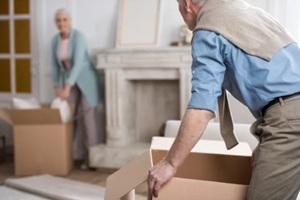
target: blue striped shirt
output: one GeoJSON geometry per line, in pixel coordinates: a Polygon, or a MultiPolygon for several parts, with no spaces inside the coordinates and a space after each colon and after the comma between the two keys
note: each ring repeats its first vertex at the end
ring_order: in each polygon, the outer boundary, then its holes
{"type": "Polygon", "coordinates": [[[258,57],[247,54],[220,35],[214,32],[203,30],[198,30],[194,35],[192,43],[192,95],[189,103],[188,108],[201,109],[209,110],[215,113],[216,107],[217,99],[221,94],[221,86],[224,86],[235,98],[248,107],[255,118],[261,117],[260,110],[274,98],[300,92],[300,49],[296,43],[290,44],[276,52],[270,61],[267,61],[258,57]]]}

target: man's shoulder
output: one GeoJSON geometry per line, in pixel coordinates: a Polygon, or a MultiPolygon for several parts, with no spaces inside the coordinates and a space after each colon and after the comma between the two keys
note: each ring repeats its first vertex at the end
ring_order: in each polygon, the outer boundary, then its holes
{"type": "Polygon", "coordinates": [[[199,29],[194,31],[193,40],[200,42],[209,42],[226,43],[230,43],[227,39],[217,32],[215,31],[203,29],[199,29]]]}

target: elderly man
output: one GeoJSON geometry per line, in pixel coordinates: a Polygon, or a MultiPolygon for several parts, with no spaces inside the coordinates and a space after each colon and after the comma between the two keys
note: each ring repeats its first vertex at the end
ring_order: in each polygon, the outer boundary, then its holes
{"type": "MultiPolygon", "coordinates": [[[[192,96],[180,127],[178,135],[166,158],[149,170],[148,186],[154,196],[158,196],[160,188],[174,175],[204,131],[208,122],[214,115],[218,98],[226,94],[225,89],[229,91],[234,97],[247,106],[257,120],[252,126],[251,130],[259,139],[259,144],[256,149],[252,176],[247,196],[247,200],[289,200],[296,199],[300,186],[300,50],[297,44],[280,24],[263,11],[248,4],[241,0],[178,0],[180,12],[189,29],[193,30],[192,53],[192,96]]],[[[228,149],[238,144],[234,136],[226,133],[230,127],[230,122],[227,126],[225,117],[221,131],[228,149]]]]}

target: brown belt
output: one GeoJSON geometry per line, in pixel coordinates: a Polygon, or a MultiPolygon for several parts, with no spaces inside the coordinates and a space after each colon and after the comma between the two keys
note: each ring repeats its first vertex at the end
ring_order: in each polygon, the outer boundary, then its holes
{"type": "Polygon", "coordinates": [[[269,102],[266,106],[263,107],[261,111],[263,117],[267,109],[276,104],[280,102],[280,98],[283,100],[284,100],[300,95],[300,92],[298,92],[290,95],[282,96],[283,97],[278,97],[269,102]]]}

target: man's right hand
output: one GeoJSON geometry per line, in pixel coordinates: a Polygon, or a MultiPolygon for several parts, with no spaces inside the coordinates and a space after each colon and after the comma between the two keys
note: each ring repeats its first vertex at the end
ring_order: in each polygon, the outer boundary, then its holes
{"type": "Polygon", "coordinates": [[[156,165],[149,170],[148,183],[149,190],[154,197],[158,197],[159,190],[160,190],[162,186],[166,183],[173,177],[177,170],[172,164],[165,159],[163,159],[156,165]]]}
{"type": "Polygon", "coordinates": [[[149,171],[148,183],[149,189],[153,196],[157,198],[160,188],[171,179],[189,154],[189,153],[198,141],[203,133],[207,125],[208,121],[212,118],[213,114],[212,112],[207,110],[193,109],[188,109],[183,117],[178,133],[174,142],[165,159],[164,159],[152,168],[149,171]]]}

